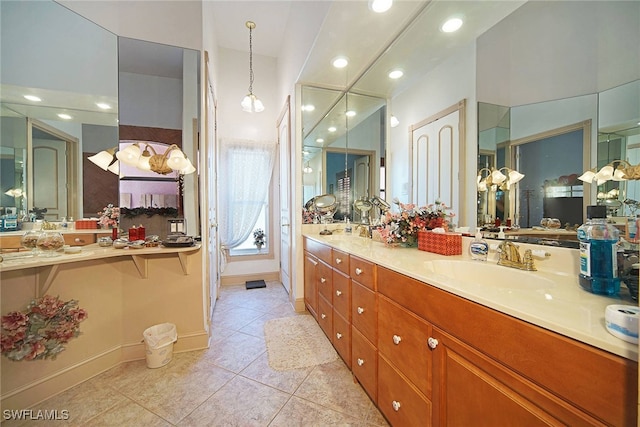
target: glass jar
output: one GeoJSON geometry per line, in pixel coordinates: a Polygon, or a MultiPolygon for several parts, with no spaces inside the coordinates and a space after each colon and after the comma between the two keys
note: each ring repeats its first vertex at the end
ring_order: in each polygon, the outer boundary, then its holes
{"type": "Polygon", "coordinates": [[[37,242],[43,231],[33,229],[24,233],[21,239],[21,246],[27,249],[30,249],[33,256],[37,255],[39,251],[37,247],[37,242]]]}
{"type": "Polygon", "coordinates": [[[36,244],[37,248],[41,251],[42,255],[46,257],[58,256],[60,254],[56,252],[63,247],[65,243],[64,238],[61,233],[53,231],[49,232],[42,232],[38,239],[36,244]]]}

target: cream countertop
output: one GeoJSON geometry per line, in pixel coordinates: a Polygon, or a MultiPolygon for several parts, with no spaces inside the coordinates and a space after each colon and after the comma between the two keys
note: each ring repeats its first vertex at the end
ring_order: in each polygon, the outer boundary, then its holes
{"type": "MultiPolygon", "coordinates": [[[[606,306],[613,304],[638,305],[630,297],[626,289],[621,290],[620,298],[595,295],[583,290],[578,283],[578,272],[579,252],[573,249],[544,247],[552,256],[542,260],[535,259],[538,271],[528,272],[501,266],[497,268],[513,271],[515,275],[527,274],[539,277],[549,285],[519,288],[517,283],[489,286],[454,279],[428,270],[429,261],[438,260],[471,261],[467,251],[471,238],[463,238],[463,256],[444,256],[426,252],[413,248],[393,248],[377,241],[352,235],[346,235],[341,232],[326,236],[319,235],[314,229],[306,229],[304,236],[346,252],[498,311],[596,347],[632,360],[638,360],[638,346],[615,337],[606,330],[604,320],[606,306]]],[[[491,251],[488,263],[494,265],[497,261],[496,252],[491,251]]],[[[540,246],[519,245],[522,252],[527,247],[540,250],[540,246]]]]}
{"type": "Polygon", "coordinates": [[[130,256],[136,256],[177,253],[180,254],[199,250],[201,246],[200,243],[190,247],[173,247],[169,248],[161,246],[135,249],[130,248],[118,249],[111,247],[101,247],[97,244],[82,246],[81,252],[74,254],[70,254],[59,252],[54,257],[36,256],[31,256],[29,252],[25,251],[17,253],[11,253],[2,255],[4,260],[0,263],[0,272],[55,265],[115,257],[130,256]]]}

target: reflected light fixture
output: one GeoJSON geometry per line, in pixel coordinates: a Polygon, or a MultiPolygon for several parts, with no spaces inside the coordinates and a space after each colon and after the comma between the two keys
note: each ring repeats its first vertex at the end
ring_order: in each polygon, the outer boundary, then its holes
{"type": "Polygon", "coordinates": [[[68,114],[64,113],[61,113],[57,115],[60,118],[66,120],[68,120],[72,119],[72,116],[68,114]]]}
{"type": "Polygon", "coordinates": [[[303,171],[305,174],[309,174],[313,172],[313,170],[310,166],[308,160],[307,162],[303,170],[303,171]]]}
{"type": "Polygon", "coordinates": [[[383,13],[387,11],[391,8],[393,4],[393,0],[370,0],[369,5],[370,9],[373,11],[377,13],[383,13]]]}
{"type": "Polygon", "coordinates": [[[402,70],[398,69],[394,69],[388,73],[388,77],[391,79],[397,79],[401,78],[404,74],[404,73],[402,70]]]}
{"type": "Polygon", "coordinates": [[[493,169],[483,168],[478,171],[477,180],[477,189],[481,192],[487,191],[489,188],[493,191],[497,190],[498,186],[502,190],[509,190],[512,185],[517,183],[523,179],[525,175],[507,167],[503,167],[499,169],[491,168],[493,169]],[[483,176],[483,172],[488,172],[487,176],[483,176]],[[502,173],[503,169],[507,174],[502,173]]]}
{"type": "Polygon", "coordinates": [[[23,97],[28,100],[34,102],[40,102],[43,100],[39,97],[34,95],[24,95],[23,97]]]}
{"type": "Polygon", "coordinates": [[[109,167],[118,160],[115,156],[116,150],[117,152],[117,147],[114,147],[107,150],[104,150],[92,156],[88,157],[90,161],[105,171],[109,170],[109,167]]]}
{"type": "Polygon", "coordinates": [[[390,124],[392,128],[397,127],[399,124],[400,123],[398,119],[395,115],[392,114],[390,118],[390,124]]]}
{"type": "Polygon", "coordinates": [[[184,153],[177,145],[173,144],[168,147],[164,153],[157,153],[152,145],[142,142],[137,142],[130,145],[116,154],[117,159],[123,163],[137,168],[141,170],[150,171],[163,175],[165,175],[175,171],[182,175],[192,173],[196,171],[194,166],[184,153]],[[141,151],[141,144],[144,144],[144,149],[141,151]]]}
{"type": "Polygon", "coordinates": [[[592,183],[595,181],[597,185],[601,185],[608,181],[640,180],[640,165],[636,165],[634,166],[624,160],[614,160],[601,168],[596,173],[597,167],[584,172],[578,179],[586,183],[592,183]]]}
{"type": "Polygon", "coordinates": [[[340,57],[337,57],[332,60],[332,65],[336,68],[340,68],[338,69],[344,68],[348,65],[348,61],[349,62],[347,58],[343,56],[338,56],[340,57]]]}
{"type": "Polygon", "coordinates": [[[98,107],[101,109],[106,110],[108,110],[112,108],[108,103],[101,102],[97,102],[96,105],[98,107]]]}
{"type": "Polygon", "coordinates": [[[253,66],[252,56],[253,58],[252,47],[252,31],[256,28],[256,24],[252,21],[247,21],[245,24],[249,31],[249,92],[242,100],[241,104],[243,111],[248,112],[261,112],[264,110],[264,106],[261,100],[257,98],[257,96],[252,93],[254,77],[253,66]]]}
{"type": "Polygon", "coordinates": [[[442,26],[441,25],[441,30],[446,33],[449,33],[454,32],[461,28],[461,27],[463,23],[462,19],[461,19],[457,17],[453,17],[444,22],[442,26]]]}
{"type": "Polygon", "coordinates": [[[3,194],[5,194],[11,197],[17,198],[25,196],[26,198],[26,193],[24,192],[22,188],[12,188],[14,189],[10,189],[3,194]]]}

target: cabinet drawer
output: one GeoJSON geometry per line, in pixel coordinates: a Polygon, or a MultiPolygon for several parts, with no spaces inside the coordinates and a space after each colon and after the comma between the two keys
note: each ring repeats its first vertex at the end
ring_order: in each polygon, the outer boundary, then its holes
{"type": "Polygon", "coordinates": [[[375,404],[377,401],[377,350],[373,344],[368,340],[352,325],[352,372],[375,404]]]}
{"type": "Polygon", "coordinates": [[[350,275],[352,279],[372,290],[376,290],[376,265],[357,257],[351,256],[350,259],[350,275]]]}
{"type": "Polygon", "coordinates": [[[347,366],[351,369],[351,325],[334,310],[333,317],[333,331],[332,342],[335,348],[342,358],[347,366]]]}
{"type": "Polygon", "coordinates": [[[342,272],[347,275],[349,275],[350,254],[336,249],[332,249],[332,258],[331,265],[336,269],[342,272]]]}
{"type": "Polygon", "coordinates": [[[431,402],[426,398],[405,378],[399,373],[379,353],[378,358],[378,398],[377,405],[392,426],[427,426],[431,425],[432,415],[431,402]]]}
{"type": "Polygon", "coordinates": [[[327,336],[331,342],[333,333],[333,310],[331,304],[327,302],[324,297],[320,296],[318,299],[318,313],[317,320],[320,326],[327,336]]]}
{"type": "Polygon", "coordinates": [[[333,273],[333,296],[332,294],[333,301],[332,303],[335,311],[339,313],[343,318],[350,322],[351,312],[351,287],[350,285],[351,281],[349,277],[338,271],[334,270],[333,273]]]}
{"type": "Polygon", "coordinates": [[[329,264],[332,262],[331,249],[330,247],[323,244],[307,238],[304,238],[304,249],[310,253],[314,255],[319,259],[329,264]]]}
{"type": "Polygon", "coordinates": [[[432,369],[432,355],[427,343],[428,339],[432,332],[431,325],[383,296],[379,296],[378,303],[378,324],[379,332],[377,349],[408,378],[412,381],[415,385],[427,398],[431,398],[432,369]]]}
{"type": "Polygon", "coordinates": [[[356,282],[352,279],[352,292],[351,297],[352,301],[351,308],[351,322],[367,339],[373,343],[377,343],[377,314],[376,293],[362,285],[356,282]]]}
{"type": "Polygon", "coordinates": [[[71,233],[64,233],[63,236],[66,244],[74,246],[82,246],[92,244],[97,242],[97,234],[71,233]]]}
{"type": "Polygon", "coordinates": [[[330,304],[332,304],[333,273],[333,269],[328,265],[322,262],[318,262],[317,271],[317,283],[319,294],[325,297],[330,304]]]}

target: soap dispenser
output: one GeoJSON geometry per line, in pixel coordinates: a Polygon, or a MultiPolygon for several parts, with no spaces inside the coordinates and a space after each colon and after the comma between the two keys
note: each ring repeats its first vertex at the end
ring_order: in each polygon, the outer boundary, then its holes
{"type": "Polygon", "coordinates": [[[488,257],[489,247],[487,242],[483,238],[482,234],[480,230],[478,230],[473,241],[471,243],[469,247],[470,254],[472,259],[480,261],[486,261],[488,257]]]}

